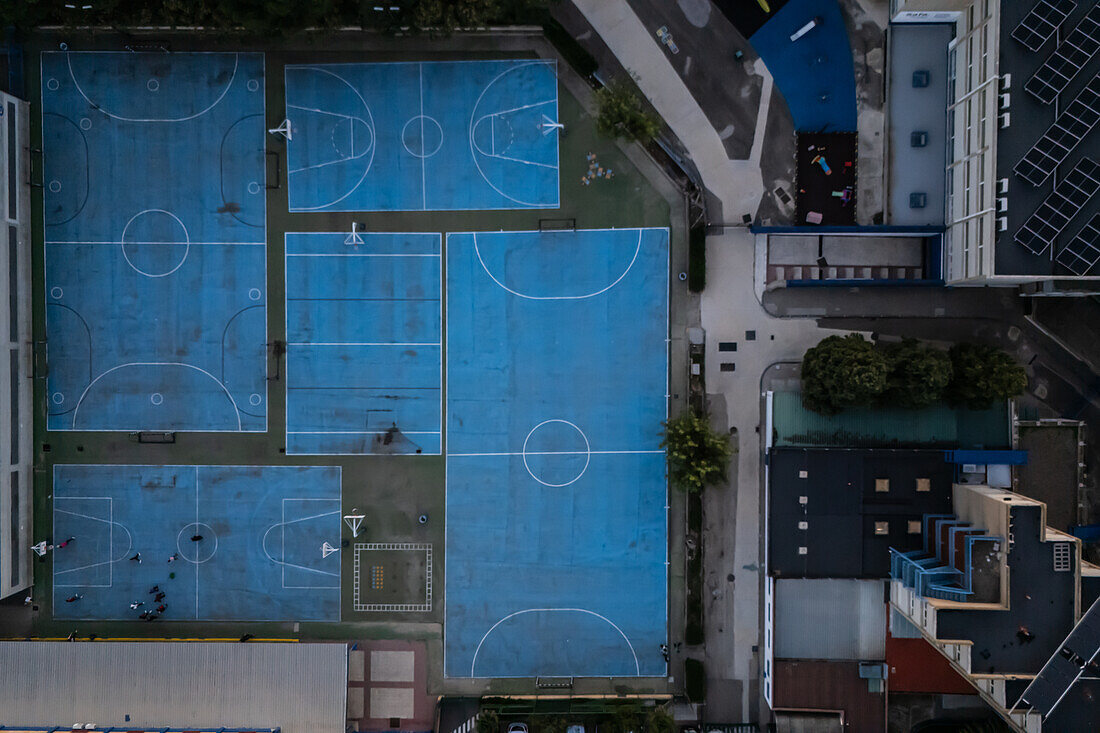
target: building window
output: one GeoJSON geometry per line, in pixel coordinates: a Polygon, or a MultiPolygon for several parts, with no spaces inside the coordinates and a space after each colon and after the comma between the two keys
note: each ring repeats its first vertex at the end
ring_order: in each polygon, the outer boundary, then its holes
{"type": "Polygon", "coordinates": [[[921,520],[908,520],[907,525],[907,530],[908,534],[913,535],[920,535],[922,532],[922,525],[921,520]]]}
{"type": "Polygon", "coordinates": [[[808,553],[808,548],[804,546],[799,546],[798,549],[798,555],[803,556],[807,555],[808,553]]]}
{"type": "Polygon", "coordinates": [[[888,478],[876,478],[875,481],[875,491],[882,493],[889,492],[889,483],[890,483],[888,478]]]}
{"type": "Polygon", "coordinates": [[[876,536],[883,536],[889,534],[889,521],[874,521],[874,532],[876,536]]]}
{"type": "Polygon", "coordinates": [[[806,470],[800,470],[798,475],[799,479],[807,479],[808,477],[808,471],[806,470]]]}
{"type": "Polygon", "coordinates": [[[808,521],[798,521],[798,529],[803,531],[808,530],[808,521]]]}
{"type": "Polygon", "coordinates": [[[916,478],[916,492],[930,492],[931,488],[930,479],[928,478],[916,478]]]}
{"type": "Polygon", "coordinates": [[[1071,555],[1069,543],[1056,543],[1053,547],[1053,567],[1055,572],[1068,572],[1071,568],[1071,555]]]}

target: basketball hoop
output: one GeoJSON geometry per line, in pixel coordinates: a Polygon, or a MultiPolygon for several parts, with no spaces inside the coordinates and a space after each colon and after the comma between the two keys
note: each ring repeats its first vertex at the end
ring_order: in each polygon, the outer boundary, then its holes
{"type": "Polygon", "coordinates": [[[275,134],[282,135],[289,142],[292,138],[292,128],[289,119],[284,119],[277,127],[267,130],[271,134],[275,134]]]}

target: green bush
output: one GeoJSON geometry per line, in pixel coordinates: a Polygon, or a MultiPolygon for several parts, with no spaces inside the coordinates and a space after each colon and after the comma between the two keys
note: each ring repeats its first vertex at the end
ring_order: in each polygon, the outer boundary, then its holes
{"type": "Polygon", "coordinates": [[[675,733],[677,729],[675,721],[664,707],[657,706],[650,711],[645,722],[645,733],[675,733]]]}
{"type": "Polygon", "coordinates": [[[697,224],[691,228],[689,235],[689,255],[688,282],[689,290],[693,292],[700,292],[704,290],[706,285],[706,229],[704,224],[697,224]]]}
{"type": "Polygon", "coordinates": [[[706,680],[704,666],[702,661],[690,658],[685,660],[685,690],[688,698],[691,702],[698,703],[704,702],[706,695],[706,680]]]}
{"type": "Polygon", "coordinates": [[[623,138],[645,144],[649,143],[660,133],[661,121],[647,109],[642,98],[631,82],[621,79],[612,82],[595,93],[598,109],[596,124],[598,132],[608,137],[623,138]]]}
{"type": "Polygon", "coordinates": [[[666,451],[671,480],[674,486],[689,493],[701,491],[705,486],[725,479],[731,453],[728,437],[713,430],[706,417],[689,410],[679,417],[663,423],[665,429],[661,445],[666,451]]]}
{"type": "Polygon", "coordinates": [[[496,712],[492,710],[482,710],[477,721],[477,733],[499,733],[500,728],[500,724],[498,716],[496,712]]]}

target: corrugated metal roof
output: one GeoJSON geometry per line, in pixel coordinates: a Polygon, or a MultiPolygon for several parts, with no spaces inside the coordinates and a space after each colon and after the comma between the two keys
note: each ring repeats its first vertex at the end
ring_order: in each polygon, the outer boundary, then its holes
{"type": "Polygon", "coordinates": [[[775,658],[822,660],[885,660],[886,608],[883,580],[825,579],[781,579],[776,581],[775,602],[774,653],[775,658]]]}
{"type": "Polygon", "coordinates": [[[932,447],[978,449],[1010,449],[1009,421],[1007,404],[998,405],[986,410],[955,409],[942,404],[918,410],[885,407],[851,408],[832,416],[815,413],[803,407],[800,392],[775,392],[773,402],[774,444],[778,446],[882,447],[932,447]]]}
{"type": "Polygon", "coordinates": [[[136,727],[280,727],[284,733],[344,733],[347,668],[346,644],[150,642],[4,642],[0,644],[0,670],[6,670],[0,689],[0,724],[33,726],[93,723],[99,727],[130,725],[136,727]]]}

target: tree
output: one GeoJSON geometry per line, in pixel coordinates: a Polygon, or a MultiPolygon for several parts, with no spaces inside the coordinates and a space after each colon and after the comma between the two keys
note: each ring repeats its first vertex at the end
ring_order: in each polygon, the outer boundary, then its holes
{"type": "Polygon", "coordinates": [[[641,733],[641,726],[643,719],[642,711],[638,703],[632,701],[616,704],[608,725],[612,733],[641,733]]]}
{"type": "Polygon", "coordinates": [[[500,727],[499,717],[494,710],[481,709],[477,722],[477,733],[499,733],[500,727]]]}
{"type": "Polygon", "coordinates": [[[987,345],[961,343],[953,346],[948,353],[953,367],[953,377],[945,394],[949,403],[973,409],[986,409],[995,402],[1009,399],[1019,395],[1026,389],[1028,381],[1024,368],[1014,362],[1008,354],[1001,350],[987,345]]]}
{"type": "Polygon", "coordinates": [[[807,351],[803,359],[801,372],[803,404],[809,409],[824,414],[835,414],[845,407],[870,404],[886,389],[889,366],[884,355],[860,334],[850,334],[846,336],[829,336],[807,351]]]}
{"type": "Polygon", "coordinates": [[[937,349],[924,347],[917,340],[907,339],[899,344],[886,344],[881,347],[889,367],[885,391],[879,397],[882,404],[911,408],[923,408],[940,401],[951,379],[953,372],[951,360],[947,353],[937,349]]]}
{"type": "Polygon", "coordinates": [[[411,8],[410,24],[417,29],[425,29],[447,35],[458,29],[468,29],[486,26],[496,18],[501,10],[499,0],[418,0],[411,8]]]}
{"type": "Polygon", "coordinates": [[[699,492],[708,484],[725,479],[731,452],[728,437],[713,430],[705,417],[689,411],[676,418],[663,423],[665,430],[661,446],[665,448],[673,485],[687,492],[699,492]]]}
{"type": "Polygon", "coordinates": [[[645,733],[674,733],[677,729],[675,721],[663,706],[656,706],[650,712],[647,717],[645,725],[645,733]]]}
{"type": "Polygon", "coordinates": [[[620,79],[609,84],[598,91],[596,95],[598,110],[596,123],[598,131],[605,136],[630,139],[643,144],[650,142],[660,133],[661,121],[644,107],[643,101],[630,82],[620,79]]]}

